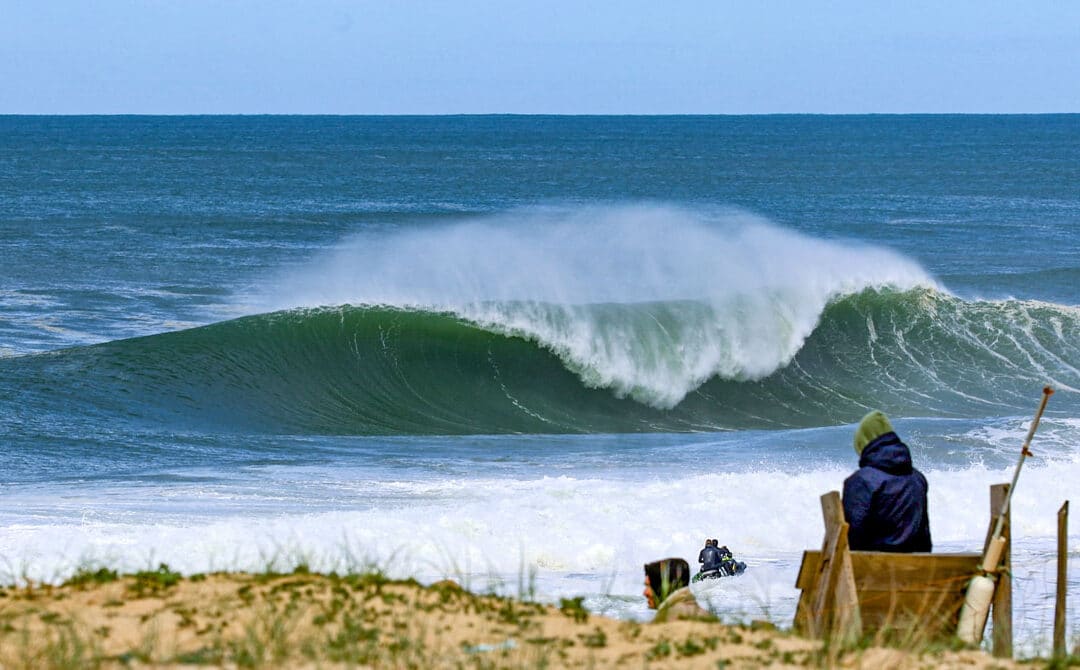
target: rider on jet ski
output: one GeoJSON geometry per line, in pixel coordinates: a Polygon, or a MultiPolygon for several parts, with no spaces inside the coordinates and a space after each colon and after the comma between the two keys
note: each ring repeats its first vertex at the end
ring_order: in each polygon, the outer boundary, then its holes
{"type": "Polygon", "coordinates": [[[702,566],[697,576],[698,579],[705,578],[740,575],[746,568],[746,564],[735,560],[730,550],[725,546],[719,548],[717,539],[707,539],[705,546],[699,553],[699,562],[702,566]]]}

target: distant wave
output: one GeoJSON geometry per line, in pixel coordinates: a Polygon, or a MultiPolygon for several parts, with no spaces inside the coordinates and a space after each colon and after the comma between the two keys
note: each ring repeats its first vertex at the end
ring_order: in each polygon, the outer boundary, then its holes
{"type": "Polygon", "coordinates": [[[869,288],[941,288],[919,265],[887,249],[840,241],[815,239],[743,212],[728,210],[695,210],[650,204],[612,206],[539,207],[415,228],[366,231],[271,283],[256,311],[344,305],[387,305],[411,310],[453,314],[488,331],[525,338],[553,353],[590,388],[605,388],[658,409],[671,409],[710,378],[744,381],[764,378],[792,361],[831,300],[869,288]]]}
{"type": "Polygon", "coordinates": [[[745,303],[724,310],[698,301],[553,306],[542,303],[497,303],[483,306],[484,322],[447,312],[379,306],[297,309],[252,316],[194,329],[0,361],[8,396],[28,415],[78,406],[125,420],[165,422],[178,426],[273,433],[366,434],[560,433],[718,430],[757,427],[819,426],[854,421],[870,406],[883,406],[899,416],[998,416],[1027,411],[1042,384],[1051,383],[1064,392],[1054,401],[1057,409],[1074,408],[1080,381],[1080,309],[1024,301],[968,302],[933,289],[865,289],[830,301],[805,340],[775,303],[753,316],[745,303]],[[732,337],[750,319],[773,319],[777,337],[732,337]],[[585,332],[587,356],[571,345],[579,332],[585,332]]]}
{"type": "Polygon", "coordinates": [[[369,230],[269,281],[247,306],[253,315],[197,328],[0,361],[0,401],[9,400],[8,420],[31,424],[101,413],[111,418],[213,430],[308,434],[444,434],[681,431],[818,426],[854,421],[869,407],[881,406],[898,415],[977,417],[1027,413],[1033,394],[1047,382],[1068,393],[1080,387],[1080,308],[1041,302],[965,300],[950,294],[914,262],[885,248],[812,238],[732,210],[696,211],[651,205],[537,208],[441,224],[369,230]]]}

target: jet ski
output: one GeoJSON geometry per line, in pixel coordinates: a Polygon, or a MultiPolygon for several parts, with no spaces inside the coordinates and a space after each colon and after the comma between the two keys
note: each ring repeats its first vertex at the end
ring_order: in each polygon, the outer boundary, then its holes
{"type": "Polygon", "coordinates": [[[692,582],[698,582],[707,579],[714,579],[742,575],[746,569],[746,563],[735,560],[732,553],[726,546],[718,547],[716,540],[711,539],[706,541],[706,546],[699,555],[699,562],[704,564],[699,572],[692,577],[692,582]]]}
{"type": "Polygon", "coordinates": [[[745,571],[747,566],[744,562],[738,561],[731,559],[722,563],[720,567],[709,570],[702,569],[692,577],[692,582],[697,582],[705,580],[736,576],[742,575],[745,571]]]}

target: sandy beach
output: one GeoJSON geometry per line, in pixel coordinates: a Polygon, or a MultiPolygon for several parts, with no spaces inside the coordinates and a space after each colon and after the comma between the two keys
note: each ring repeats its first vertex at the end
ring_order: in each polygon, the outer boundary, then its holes
{"type": "Polygon", "coordinates": [[[561,601],[558,606],[468,592],[450,580],[424,587],[413,581],[391,581],[379,575],[262,574],[224,573],[184,578],[165,568],[122,577],[107,570],[81,573],[63,586],[8,587],[0,591],[0,668],[183,667],[198,665],[217,667],[334,668],[359,667],[406,668],[743,668],[778,667],[921,668],[1009,668],[1018,665],[975,650],[882,648],[869,642],[847,650],[829,649],[761,621],[730,625],[707,619],[641,623],[590,615],[576,598],[561,601]]]}

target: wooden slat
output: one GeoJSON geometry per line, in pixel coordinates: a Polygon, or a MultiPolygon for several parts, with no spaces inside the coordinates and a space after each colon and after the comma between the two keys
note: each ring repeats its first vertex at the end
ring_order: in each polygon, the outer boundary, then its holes
{"type": "Polygon", "coordinates": [[[836,559],[840,565],[839,575],[836,587],[835,617],[833,623],[833,635],[845,645],[856,643],[862,635],[863,629],[858,593],[855,583],[850,551],[847,539],[849,526],[845,521],[842,532],[842,541],[837,550],[836,559]]]}
{"type": "Polygon", "coordinates": [[[812,588],[817,578],[821,555],[819,551],[804,551],[803,558],[801,563],[796,585],[800,590],[800,597],[797,605],[792,629],[797,633],[805,635],[809,633],[809,619],[812,588]]]}
{"type": "MultiPolygon", "coordinates": [[[[993,636],[992,645],[992,655],[1001,658],[1012,658],[1013,654],[1011,563],[1011,511],[1006,510],[1002,535],[1006,540],[997,579],[992,605],[993,636]]],[[[991,517],[995,520],[1003,505],[1009,490],[1009,484],[996,484],[991,487],[991,517]]]]}
{"type": "Polygon", "coordinates": [[[825,536],[817,567],[808,590],[810,594],[805,603],[801,603],[797,616],[811,637],[840,639],[845,642],[856,640],[862,635],[857,596],[847,540],[848,526],[845,520],[840,495],[836,490],[821,496],[821,504],[825,528],[825,536]]]}
{"type": "Polygon", "coordinates": [[[817,576],[821,559],[821,551],[807,550],[803,552],[803,557],[797,578],[796,587],[804,591],[812,587],[817,576]]]}
{"type": "Polygon", "coordinates": [[[857,585],[860,590],[931,591],[952,592],[963,587],[976,571],[981,557],[974,553],[959,555],[909,554],[891,554],[880,552],[861,552],[852,554],[853,568],[857,576],[857,585]]]}
{"type": "Polygon", "coordinates": [[[910,600],[902,599],[897,601],[870,603],[859,600],[865,629],[878,633],[887,630],[905,633],[908,638],[916,638],[925,642],[952,638],[955,634],[961,601],[955,597],[944,603],[939,597],[910,600]]]}
{"type": "Polygon", "coordinates": [[[796,587],[804,590],[811,587],[818,571],[821,555],[821,551],[809,550],[804,550],[803,556],[796,582],[796,587]]]}
{"type": "Polygon", "coordinates": [[[835,588],[838,566],[834,561],[836,550],[844,524],[842,514],[838,520],[835,513],[830,513],[839,500],[839,493],[834,491],[821,496],[821,504],[823,512],[825,532],[817,569],[811,583],[808,612],[808,631],[811,637],[818,638],[824,637],[828,631],[828,614],[832,609],[835,598],[835,588]]]}
{"type": "Polygon", "coordinates": [[[1066,500],[1058,512],[1057,541],[1057,578],[1055,604],[1055,614],[1053,636],[1053,658],[1060,660],[1066,658],[1066,594],[1067,572],[1067,560],[1068,554],[1067,539],[1069,501],[1066,500]]]}
{"type": "MultiPolygon", "coordinates": [[[[882,552],[849,552],[862,628],[869,633],[888,629],[901,631],[908,630],[926,640],[943,639],[953,635],[967,582],[975,572],[981,560],[979,553],[919,554],[901,554],[882,552]]],[[[818,571],[821,552],[806,551],[796,586],[804,591],[800,603],[804,601],[808,588],[818,571]]]]}
{"type": "MultiPolygon", "coordinates": [[[[903,590],[952,590],[952,585],[948,583],[953,580],[966,580],[975,574],[982,556],[977,553],[945,553],[937,554],[925,553],[905,554],[877,552],[850,551],[856,586],[860,589],[897,588],[903,590]]],[[[805,551],[796,586],[801,589],[809,588],[820,564],[821,551],[805,551]]]]}

